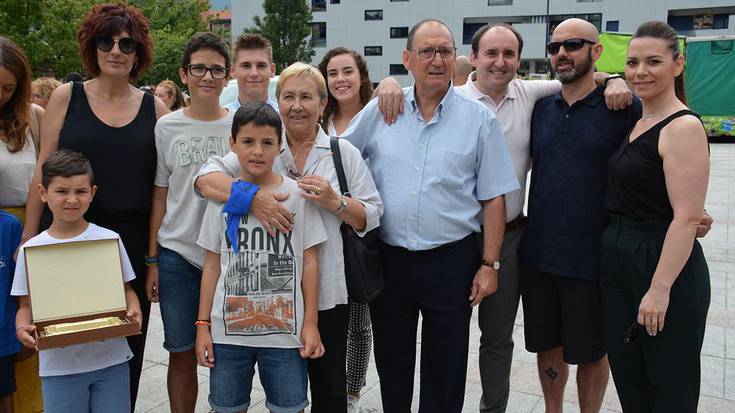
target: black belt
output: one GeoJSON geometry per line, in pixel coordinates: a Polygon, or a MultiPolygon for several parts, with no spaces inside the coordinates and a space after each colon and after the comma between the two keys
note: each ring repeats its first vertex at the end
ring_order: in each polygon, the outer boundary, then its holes
{"type": "Polygon", "coordinates": [[[505,233],[508,233],[522,228],[526,225],[527,221],[527,217],[525,216],[521,213],[516,218],[511,221],[506,223],[505,228],[505,233]]]}

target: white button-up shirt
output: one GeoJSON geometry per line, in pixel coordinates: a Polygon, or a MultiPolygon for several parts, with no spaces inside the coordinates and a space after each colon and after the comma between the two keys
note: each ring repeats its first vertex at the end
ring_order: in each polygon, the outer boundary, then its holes
{"type": "Polygon", "coordinates": [[[525,200],[527,174],[529,169],[530,149],[531,118],[535,103],[540,99],[561,92],[561,83],[557,81],[533,80],[529,81],[516,79],[509,83],[506,95],[499,104],[479,90],[476,85],[476,72],[472,72],[464,85],[456,88],[469,97],[479,101],[496,114],[501,126],[520,187],[520,189],[505,195],[506,209],[506,222],[512,221],[522,213],[525,200]]]}

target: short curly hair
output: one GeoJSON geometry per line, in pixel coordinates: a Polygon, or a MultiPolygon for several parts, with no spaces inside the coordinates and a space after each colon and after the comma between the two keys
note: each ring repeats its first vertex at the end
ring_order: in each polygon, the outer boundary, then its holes
{"type": "Polygon", "coordinates": [[[36,79],[32,83],[32,88],[37,88],[38,93],[42,99],[48,100],[53,92],[57,87],[61,86],[62,83],[56,79],[51,77],[41,77],[36,79]]]}
{"type": "Polygon", "coordinates": [[[130,73],[131,80],[138,80],[153,64],[153,43],[147,18],[134,6],[122,3],[107,3],[95,5],[85,17],[77,33],[77,39],[80,48],[80,52],[85,69],[94,77],[99,76],[100,72],[97,55],[97,49],[93,38],[100,35],[113,36],[124,31],[137,42],[136,55],[136,62],[130,73]]]}

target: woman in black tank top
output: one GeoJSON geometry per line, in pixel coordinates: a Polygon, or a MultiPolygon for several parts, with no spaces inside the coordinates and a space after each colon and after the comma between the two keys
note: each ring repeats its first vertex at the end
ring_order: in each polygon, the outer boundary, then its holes
{"type": "Polygon", "coordinates": [[[168,112],[164,103],[151,95],[141,92],[129,83],[141,76],[152,65],[152,43],[147,20],[135,7],[122,4],[104,4],[95,6],[82,23],[77,35],[85,69],[95,77],[89,81],[64,84],[54,91],[47,106],[47,116],[42,127],[41,149],[27,204],[27,220],[23,238],[27,239],[38,233],[43,207],[35,188],[40,181],[42,163],[57,149],[69,149],[83,153],[91,162],[98,190],[86,217],[88,221],[117,232],[121,237],[137,277],[132,283],[140,302],[143,317],[142,334],[127,339],[134,355],[130,362],[131,411],[134,409],[142,363],[150,306],[145,293],[145,281],[146,267],[144,261],[148,240],[148,223],[156,164],[154,129],[157,118],[168,112]]]}
{"type": "Polygon", "coordinates": [[[688,110],[683,92],[683,57],[680,52],[676,32],[663,22],[647,22],[640,26],[630,42],[626,66],[626,78],[643,103],[643,116],[609,161],[606,206],[612,220],[602,236],[601,281],[603,319],[611,368],[623,410],[627,412],[697,412],[700,380],[700,356],[710,295],[709,274],[700,244],[695,240],[698,223],[702,220],[709,172],[709,155],[706,135],[697,115],[688,110]]]}

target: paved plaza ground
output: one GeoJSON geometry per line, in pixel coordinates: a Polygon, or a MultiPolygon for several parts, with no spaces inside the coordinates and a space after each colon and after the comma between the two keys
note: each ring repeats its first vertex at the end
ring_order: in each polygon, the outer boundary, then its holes
{"type": "MultiPolygon", "coordinates": [[[[712,295],[702,356],[702,374],[699,412],[735,412],[735,145],[713,144],[711,148],[711,173],[706,207],[715,220],[714,228],[702,243],[710,267],[712,295]],[[733,223],[732,232],[728,226],[733,223]]],[[[163,332],[158,305],[154,304],[152,314],[136,412],[169,412],[166,385],[168,354],[163,348],[163,332]]],[[[522,315],[520,309],[513,336],[515,343],[514,358],[511,379],[511,390],[508,412],[544,412],[544,404],[535,366],[535,355],[526,352],[524,347],[522,315]]],[[[473,313],[464,412],[477,412],[481,393],[478,365],[479,330],[477,326],[477,312],[473,313]]],[[[381,412],[379,381],[372,359],[362,403],[362,413],[381,412]]],[[[209,384],[208,369],[199,367],[199,396],[197,412],[209,412],[207,400],[209,384]]],[[[250,413],[263,413],[268,411],[264,404],[265,394],[256,378],[251,397],[250,413]]],[[[576,385],[572,369],[565,397],[565,412],[578,412],[576,385]]],[[[603,412],[621,412],[612,378],[603,403],[603,412]]],[[[418,371],[417,367],[413,412],[418,411],[418,371]]],[[[420,338],[416,342],[420,350],[420,338]]]]}

